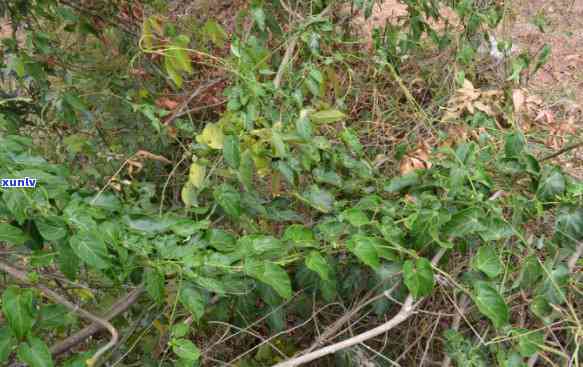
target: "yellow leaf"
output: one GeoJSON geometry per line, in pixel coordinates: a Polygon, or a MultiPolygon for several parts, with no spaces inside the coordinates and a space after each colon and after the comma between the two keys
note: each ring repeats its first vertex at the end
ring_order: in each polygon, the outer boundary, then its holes
{"type": "Polygon", "coordinates": [[[205,144],[214,149],[222,149],[223,147],[224,136],[222,130],[217,124],[209,123],[203,130],[201,134],[196,137],[196,141],[201,144],[205,144]]]}
{"type": "Polygon", "coordinates": [[[197,188],[201,188],[203,185],[206,173],[206,167],[203,166],[197,163],[192,163],[190,167],[189,174],[189,178],[188,183],[192,185],[197,188]]]}
{"type": "Polygon", "coordinates": [[[196,189],[193,185],[188,182],[183,186],[183,187],[181,191],[181,198],[185,205],[188,206],[196,206],[197,204],[197,198],[196,189]]]}

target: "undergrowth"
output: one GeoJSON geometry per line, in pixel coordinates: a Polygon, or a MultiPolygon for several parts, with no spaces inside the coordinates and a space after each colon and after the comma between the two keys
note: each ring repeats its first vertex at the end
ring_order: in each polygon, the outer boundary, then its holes
{"type": "Polygon", "coordinates": [[[1,188],[0,219],[3,324],[0,330],[0,361],[38,366],[155,366],[292,366],[301,364],[345,366],[434,365],[477,366],[578,365],[581,354],[581,257],[583,236],[583,184],[552,163],[524,127],[536,107],[523,87],[548,59],[551,47],[545,46],[536,54],[513,54],[510,41],[499,40],[496,49],[483,50],[510,5],[498,2],[403,0],[407,14],[375,29],[369,40],[360,28],[372,15],[376,1],[267,1],[233,2],[223,9],[208,3],[115,0],[105,1],[9,1],[0,5],[14,32],[2,41],[2,95],[0,101],[0,178],[36,178],[36,188],[1,188]],[[97,327],[74,342],[69,337],[93,322],[97,327]]]}

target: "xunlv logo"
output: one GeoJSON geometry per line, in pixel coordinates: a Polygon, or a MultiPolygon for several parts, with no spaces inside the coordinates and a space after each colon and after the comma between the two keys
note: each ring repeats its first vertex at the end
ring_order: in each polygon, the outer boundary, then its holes
{"type": "Polygon", "coordinates": [[[27,177],[23,178],[14,179],[8,178],[1,178],[0,181],[0,187],[5,188],[33,188],[36,186],[37,180],[38,179],[34,179],[27,177]]]}

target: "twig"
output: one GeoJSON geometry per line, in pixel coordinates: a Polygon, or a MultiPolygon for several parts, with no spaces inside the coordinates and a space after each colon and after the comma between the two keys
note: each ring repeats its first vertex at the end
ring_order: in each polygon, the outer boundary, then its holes
{"type": "MultiPolygon", "coordinates": [[[[572,273],[574,272],[577,262],[583,253],[583,241],[578,243],[576,250],[569,258],[567,262],[569,272],[572,273]]],[[[538,353],[530,357],[528,361],[528,367],[534,367],[538,361],[539,355],[538,353]]],[[[548,337],[548,333],[546,333],[544,338],[543,345],[548,337]]],[[[580,144],[583,145],[583,142],[580,144]]]]}
{"type": "MultiPolygon", "coordinates": [[[[386,296],[384,292],[377,295],[364,301],[348,312],[329,326],[327,328],[309,348],[304,352],[310,352],[314,350],[323,344],[329,339],[336,335],[339,329],[361,310],[368,305],[386,296]]],[[[400,285],[400,281],[392,287],[387,291],[391,293],[400,285]]]]}
{"type": "Polygon", "coordinates": [[[554,158],[565,153],[583,146],[583,141],[581,141],[568,145],[561,149],[556,152],[543,157],[539,160],[541,162],[554,158]]]}
{"type": "MultiPolygon", "coordinates": [[[[57,356],[66,352],[86,339],[103,329],[101,324],[94,322],[74,334],[52,346],[50,349],[52,355],[57,356]]],[[[104,320],[111,320],[124,312],[134,303],[135,303],[144,290],[143,286],[140,285],[125,296],[117,301],[103,317],[104,320]]]]}
{"type": "MultiPolygon", "coordinates": [[[[70,302],[60,295],[49,288],[41,284],[34,284],[33,286],[41,291],[46,296],[55,302],[63,305],[72,311],[93,322],[99,324],[110,332],[111,338],[109,342],[95,353],[87,362],[87,367],[93,367],[100,357],[117,343],[119,336],[117,331],[113,325],[107,321],[94,315],[89,312],[70,302]]],[[[0,262],[0,269],[11,276],[24,283],[30,284],[26,273],[15,268],[1,260],[0,262]]]]}
{"type": "MultiPolygon", "coordinates": [[[[343,341],[331,345],[317,350],[296,358],[274,365],[274,367],[289,367],[298,366],[303,364],[361,343],[372,338],[387,332],[409,318],[414,312],[421,301],[414,303],[413,295],[409,295],[405,300],[400,310],[396,315],[386,322],[377,327],[343,341]]],[[[433,257],[432,262],[435,265],[442,257],[446,250],[442,249],[433,257]]]]}
{"type": "Polygon", "coordinates": [[[570,273],[574,272],[577,262],[583,253],[583,241],[582,241],[578,243],[576,250],[570,257],[567,263],[568,267],[570,273]]]}
{"type": "Polygon", "coordinates": [[[423,355],[422,356],[421,361],[419,365],[419,367],[423,367],[424,363],[425,364],[430,345],[431,345],[431,341],[433,340],[433,337],[438,326],[439,324],[440,318],[439,316],[435,322],[435,323],[431,333],[426,343],[423,355]]]}
{"type": "Polygon", "coordinates": [[[164,121],[164,125],[167,126],[171,124],[174,120],[180,116],[182,111],[186,108],[193,99],[205,90],[224,80],[224,78],[217,78],[209,81],[198,86],[184,102],[175,110],[173,114],[164,121]]]}
{"type": "Polygon", "coordinates": [[[283,74],[294,52],[299,36],[295,34],[291,39],[285,52],[281,63],[273,82],[276,89],[279,89],[283,76],[283,74]]]}

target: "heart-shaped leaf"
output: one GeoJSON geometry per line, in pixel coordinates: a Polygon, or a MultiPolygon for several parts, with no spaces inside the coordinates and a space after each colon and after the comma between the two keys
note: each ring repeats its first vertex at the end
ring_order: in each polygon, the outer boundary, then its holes
{"type": "Polygon", "coordinates": [[[434,284],[434,279],[432,266],[430,261],[425,258],[421,257],[415,262],[408,260],[403,264],[403,270],[404,282],[411,293],[416,299],[431,294],[434,284]]]}

